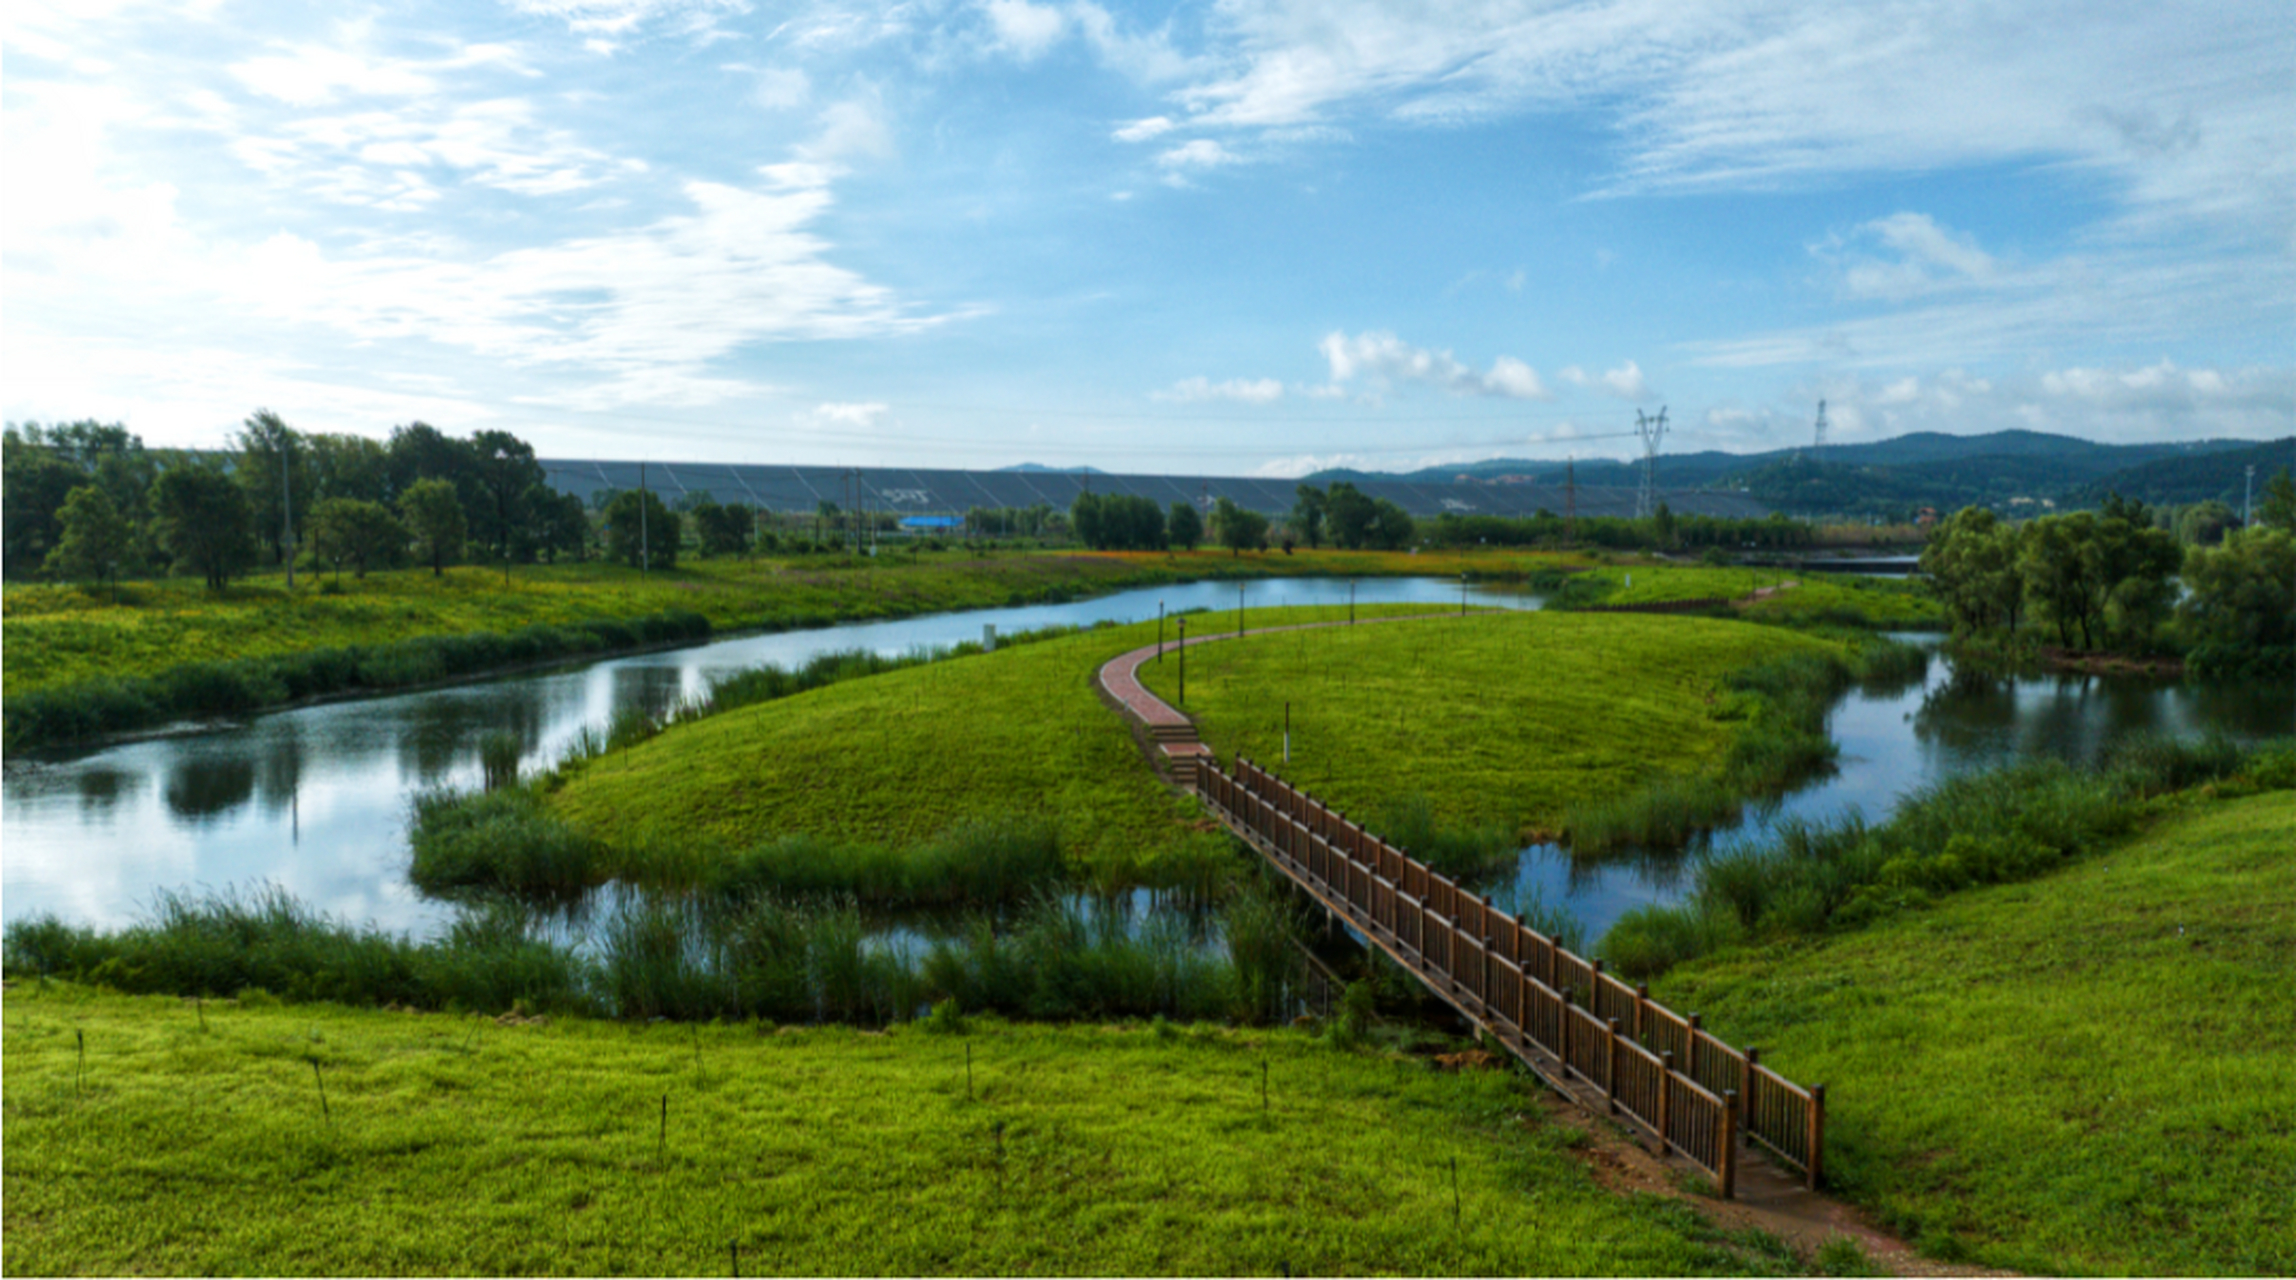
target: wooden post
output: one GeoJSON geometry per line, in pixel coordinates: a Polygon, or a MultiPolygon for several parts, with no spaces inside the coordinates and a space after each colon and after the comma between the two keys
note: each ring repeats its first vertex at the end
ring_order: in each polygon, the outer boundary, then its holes
{"type": "Polygon", "coordinates": [[[1608,1056],[1606,1090],[1607,1112],[1614,1115],[1619,1111],[1617,1099],[1619,1074],[1621,1062],[1621,1044],[1619,1034],[1619,1018],[1607,1018],[1608,1038],[1608,1056]]]}
{"type": "Polygon", "coordinates": [[[1686,1075],[1695,1082],[1699,1080],[1699,1066],[1700,1060],[1698,1039],[1701,1032],[1701,1015],[1695,1012],[1687,1016],[1686,1049],[1686,1075]]]}
{"type": "Polygon", "coordinates": [[[1647,1030],[1646,1025],[1649,987],[1647,983],[1642,983],[1637,986],[1635,993],[1635,1011],[1634,1034],[1636,1041],[1647,1046],[1647,1030]]]}
{"type": "Polygon", "coordinates": [[[1598,957],[1590,962],[1590,982],[1588,1008],[1600,1017],[1605,1007],[1602,982],[1605,962],[1598,957]]]}
{"type": "Polygon", "coordinates": [[[1735,1089],[1723,1093],[1723,1106],[1720,1121],[1720,1137],[1717,1172],[1719,1197],[1726,1200],[1734,1198],[1737,1163],[1736,1120],[1739,1099],[1735,1089]]]}
{"type": "Polygon", "coordinates": [[[1809,1092],[1807,1186],[1815,1191],[1822,1181],[1822,1146],[1823,1142],[1826,1086],[1821,1083],[1810,1086],[1809,1092]]]}
{"type": "Polygon", "coordinates": [[[1669,1050],[1660,1055],[1662,1070],[1660,1080],[1656,1114],[1657,1127],[1660,1143],[1658,1155],[1663,1160],[1671,1154],[1673,1147],[1670,1130],[1671,1116],[1671,1104],[1675,1075],[1675,1055],[1669,1050]]]}
{"type": "Polygon", "coordinates": [[[1566,1080],[1573,1073],[1571,1049],[1573,1022],[1572,1011],[1574,994],[1567,987],[1559,990],[1561,1002],[1560,1013],[1560,1055],[1566,1080]]]}
{"type": "Polygon", "coordinates": [[[1744,1111],[1741,1117],[1741,1141],[1750,1135],[1758,1116],[1757,1110],[1759,1051],[1757,1047],[1749,1045],[1745,1051],[1745,1075],[1742,1099],[1744,1111]]]}

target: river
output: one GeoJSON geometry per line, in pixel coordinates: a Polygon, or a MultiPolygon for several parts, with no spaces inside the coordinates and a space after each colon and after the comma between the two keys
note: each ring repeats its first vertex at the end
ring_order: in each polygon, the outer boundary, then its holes
{"type": "MultiPolygon", "coordinates": [[[[519,735],[526,765],[554,762],[582,729],[603,729],[622,706],[658,707],[704,690],[712,677],[764,662],[795,666],[818,652],[862,648],[892,654],[1037,627],[1151,619],[1164,610],[1236,608],[1238,583],[1204,583],[1130,591],[1077,603],[983,610],[734,639],[409,694],[283,710],[251,720],[69,754],[10,758],[0,796],[0,910],[8,921],[49,913],[77,922],[117,926],[141,917],[159,891],[279,885],[312,906],[351,920],[428,933],[453,911],[416,893],[406,881],[405,825],[410,798],[428,788],[479,785],[478,740],[503,728],[519,735]]],[[[2086,758],[2117,734],[2146,731],[2190,737],[2215,730],[2249,738],[2296,732],[2296,694],[2275,685],[2198,686],[2133,677],[1957,678],[1941,658],[1924,679],[1899,688],[1852,691],[1832,711],[1829,728],[1842,747],[1839,771],[1749,815],[1749,831],[1788,817],[1826,817],[1855,809],[1878,821],[1900,794],[1946,775],[2041,753],[2086,758]]],[[[1520,884],[1577,913],[1592,940],[1625,909],[1679,893],[1679,858],[1580,869],[1558,848],[1526,850],[1520,884]]],[[[1352,586],[1343,579],[1274,579],[1241,584],[1245,608],[1346,602],[1352,586]]],[[[1447,579],[1363,579],[1352,587],[1361,603],[1457,603],[1461,584],[1447,579]]],[[[1473,602],[1536,609],[1539,597],[1498,585],[1471,589],[1473,602]]]]}

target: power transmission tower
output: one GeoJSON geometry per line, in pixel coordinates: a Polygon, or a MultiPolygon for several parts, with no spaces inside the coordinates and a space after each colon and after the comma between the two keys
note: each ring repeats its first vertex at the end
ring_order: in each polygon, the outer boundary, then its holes
{"type": "Polygon", "coordinates": [[[1810,457],[1813,463],[1818,462],[1826,439],[1828,424],[1825,400],[1819,402],[1814,428],[1813,447],[1810,457]]]}
{"type": "Polygon", "coordinates": [[[1667,422],[1667,409],[1663,405],[1660,412],[1654,419],[1637,410],[1637,429],[1644,446],[1643,476],[1637,504],[1637,518],[1649,518],[1654,515],[1656,506],[1655,475],[1655,460],[1666,430],[1667,422]]]}

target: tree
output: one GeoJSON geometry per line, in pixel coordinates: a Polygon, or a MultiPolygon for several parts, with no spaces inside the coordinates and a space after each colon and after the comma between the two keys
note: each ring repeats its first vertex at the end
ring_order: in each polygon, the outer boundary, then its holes
{"type": "Polygon", "coordinates": [[[1327,500],[1325,491],[1303,483],[1297,486],[1295,493],[1295,503],[1288,521],[1295,534],[1306,541],[1311,549],[1318,549],[1324,534],[1327,500]]]}
{"type": "Polygon", "coordinates": [[[706,496],[688,510],[694,519],[700,552],[705,557],[740,555],[752,543],[755,527],[755,515],[749,505],[738,503],[721,505],[706,496]]]}
{"type": "Polygon", "coordinates": [[[2103,593],[2094,576],[2095,562],[2083,552],[2093,533],[2096,517],[2087,511],[2070,515],[2045,517],[2030,524],[2019,551],[2018,568],[2026,596],[2056,628],[2061,647],[2071,648],[2076,627],[2082,634],[2084,647],[2094,648],[2094,633],[2103,593]]]}
{"type": "Polygon", "coordinates": [[[303,438],[270,409],[259,409],[246,420],[234,439],[239,454],[233,475],[246,493],[254,529],[277,563],[284,565],[295,552],[290,538],[299,538],[315,495],[303,438]]]}
{"type": "Polygon", "coordinates": [[[2178,541],[2185,545],[2218,545],[2229,531],[2239,525],[2238,517],[2226,503],[2212,499],[2186,506],[2177,516],[2175,530],[2178,541]]]}
{"type": "Polygon", "coordinates": [[[1325,512],[1333,541],[1343,549],[1358,549],[1364,546],[1378,520],[1378,511],[1375,502],[1349,482],[1335,482],[1329,488],[1325,503],[1325,512]]]}
{"type": "Polygon", "coordinates": [[[346,497],[330,497],[317,502],[311,513],[311,536],[315,552],[335,566],[338,576],[343,562],[350,561],[358,578],[364,578],[370,566],[386,562],[408,542],[408,529],[382,503],[346,497]]]}
{"type": "Polygon", "coordinates": [[[469,444],[451,438],[428,424],[418,421],[407,426],[394,429],[386,448],[386,499],[396,500],[423,479],[443,479],[455,486],[458,494],[473,483],[471,472],[475,463],[469,444]]]}
{"type": "Polygon", "coordinates": [[[415,481],[399,496],[399,508],[407,528],[420,548],[421,558],[432,565],[435,577],[442,576],[445,563],[460,554],[467,534],[467,524],[461,502],[451,481],[434,477],[415,481]]]}
{"type": "Polygon", "coordinates": [[[2296,534],[2276,528],[2259,527],[2231,534],[2219,547],[2195,546],[2186,551],[2182,577],[2188,592],[2176,611],[2183,636],[2192,646],[2190,660],[2196,669],[2204,673],[2251,671],[2257,674],[2296,675],[2296,534]]]}
{"type": "Polygon", "coordinates": [[[674,568],[682,522],[651,490],[633,490],[620,492],[603,513],[607,556],[635,567],[674,568]]]}
{"type": "Polygon", "coordinates": [[[1071,517],[1080,538],[1088,547],[1098,550],[1161,550],[1166,544],[1165,513],[1152,500],[1134,495],[1097,495],[1087,492],[1077,498],[1071,508],[1071,517]]]}
{"type": "Polygon", "coordinates": [[[1676,544],[1678,533],[1678,521],[1668,504],[1661,500],[1653,514],[1652,527],[1659,550],[1672,550],[1676,544]]]}
{"type": "Polygon", "coordinates": [[[489,548],[493,558],[506,564],[513,559],[519,534],[525,523],[524,499],[532,488],[547,484],[547,477],[528,444],[508,432],[495,430],[474,432],[469,445],[471,488],[464,495],[471,538],[489,548]]]}
{"type": "Polygon", "coordinates": [[[2263,498],[2256,511],[2256,521],[2261,526],[2296,533],[2296,481],[2288,468],[2282,468],[2265,486],[2263,498]]]}
{"type": "Polygon", "coordinates": [[[198,573],[212,590],[223,591],[232,575],[252,565],[257,548],[246,494],[233,478],[211,463],[188,462],[167,468],[155,482],[151,499],[160,546],[172,557],[178,571],[198,573]]]}
{"type": "Polygon", "coordinates": [[[1241,507],[1225,496],[1218,500],[1213,515],[1213,527],[1220,544],[1229,548],[1238,557],[1243,550],[1260,548],[1264,543],[1269,523],[1264,515],[1241,507]]]}
{"type": "Polygon", "coordinates": [[[561,554],[578,561],[585,558],[591,543],[591,529],[587,508],[579,496],[542,487],[529,492],[526,504],[529,521],[529,536],[533,544],[548,561],[554,563],[561,554]]]}
{"type": "Polygon", "coordinates": [[[1193,502],[1177,501],[1172,504],[1167,520],[1167,535],[1170,542],[1191,551],[1203,540],[1204,532],[1201,515],[1193,502]]]}
{"type": "Polygon", "coordinates": [[[329,498],[345,498],[380,503],[390,500],[390,455],[383,442],[357,435],[313,433],[302,438],[308,454],[314,504],[329,498]]]}
{"type": "Polygon", "coordinates": [[[135,534],[131,524],[103,489],[90,483],[71,491],[60,512],[61,538],[46,558],[45,566],[49,574],[64,580],[110,581],[115,604],[120,567],[132,562],[135,534]]]}
{"type": "Polygon", "coordinates": [[[1415,533],[1415,525],[1409,514],[1399,505],[1387,499],[1377,499],[1373,505],[1373,522],[1366,536],[1373,545],[1383,549],[1396,550],[1409,545],[1415,533]]]}
{"type": "Polygon", "coordinates": [[[62,538],[61,511],[72,492],[87,482],[86,474],[42,439],[36,426],[24,433],[12,426],[6,429],[4,454],[0,454],[0,524],[4,524],[4,552],[0,552],[0,567],[10,576],[37,573],[62,538]]]}
{"type": "Polygon", "coordinates": [[[1936,527],[1922,553],[1918,565],[1945,607],[1955,631],[1966,634],[1998,626],[2016,629],[2023,588],[2017,565],[2018,531],[2002,523],[1990,509],[1971,506],[1956,512],[1936,527]]]}

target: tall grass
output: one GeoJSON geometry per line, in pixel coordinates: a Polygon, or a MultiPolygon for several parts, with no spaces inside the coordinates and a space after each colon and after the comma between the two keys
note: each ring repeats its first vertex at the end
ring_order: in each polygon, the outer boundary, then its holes
{"type": "Polygon", "coordinates": [[[1297,953],[1290,914],[1273,899],[1246,894],[1220,915],[1042,894],[1005,925],[978,915],[955,937],[924,944],[873,933],[851,899],[802,901],[764,894],[733,900],[678,894],[628,894],[590,919],[586,944],[544,935],[538,914],[502,898],[476,900],[435,940],[418,941],[329,918],[273,887],[251,893],[161,897],[149,920],[109,933],[41,917],[9,924],[0,955],[9,978],[57,976],[132,992],[226,997],[257,990],[292,1000],[434,1009],[562,1011],[638,1019],[766,1018],[778,1021],[883,1024],[912,1018],[933,1001],[952,1000],[963,1010],[1051,1020],[1143,1017],[1268,1023],[1285,1017],[1296,997],[1297,953]]]}
{"type": "Polygon", "coordinates": [[[1395,797],[1383,809],[1376,827],[1389,842],[1439,872],[1456,880],[1478,878],[1512,866],[1524,842],[1502,824],[1446,825],[1439,822],[1433,800],[1422,792],[1395,797]]]}
{"type": "Polygon", "coordinates": [[[2285,741],[2247,748],[2220,737],[2190,742],[2133,736],[2115,743],[2094,765],[2081,769],[2057,760],[2029,761],[1937,782],[1904,800],[1888,823],[1874,828],[1855,816],[1827,823],[1785,822],[1765,844],[1741,843],[1703,856],[1694,868],[1694,891],[1680,905],[1638,908],[1622,917],[1604,937],[1600,950],[1621,974],[1640,979],[1739,942],[1852,928],[1965,888],[2030,878],[2091,853],[2136,828],[2168,795],[2206,785],[2230,793],[2296,786],[2296,743],[2285,741]]]}

